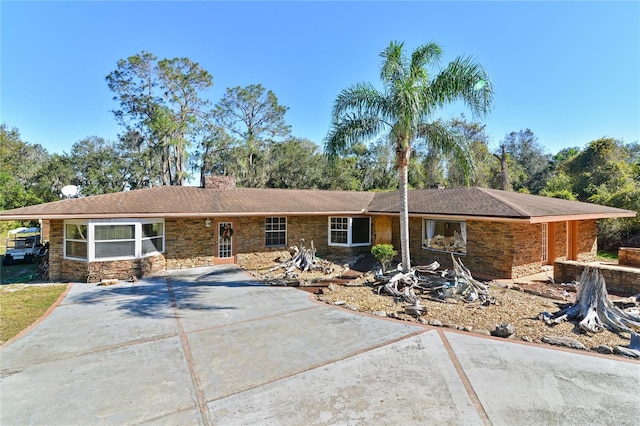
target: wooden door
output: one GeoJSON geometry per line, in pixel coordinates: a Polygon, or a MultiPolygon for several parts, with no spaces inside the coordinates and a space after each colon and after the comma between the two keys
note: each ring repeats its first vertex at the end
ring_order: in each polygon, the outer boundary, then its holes
{"type": "Polygon", "coordinates": [[[377,216],[374,221],[374,245],[379,244],[392,244],[392,222],[390,217],[386,216],[377,216]]]}

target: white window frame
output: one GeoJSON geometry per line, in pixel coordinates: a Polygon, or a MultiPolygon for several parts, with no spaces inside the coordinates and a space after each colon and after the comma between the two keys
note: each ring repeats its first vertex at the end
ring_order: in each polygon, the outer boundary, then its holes
{"type": "Polygon", "coordinates": [[[466,255],[467,248],[466,221],[462,220],[453,220],[430,218],[422,218],[422,242],[421,247],[423,249],[440,253],[451,253],[462,256],[466,255]],[[430,247],[430,241],[428,241],[428,221],[438,222],[453,223],[459,223],[461,230],[461,236],[464,241],[465,248],[465,252],[442,250],[435,248],[430,247]]]}
{"type": "Polygon", "coordinates": [[[137,243],[137,227],[135,223],[120,223],[109,222],[105,223],[92,223],[90,226],[93,232],[93,239],[90,245],[93,250],[93,256],[96,260],[125,259],[134,258],[138,252],[137,243]],[[133,249],[134,253],[132,255],[110,256],[97,256],[97,244],[121,243],[123,242],[133,243],[133,249]],[[96,234],[96,228],[103,227],[107,227],[110,226],[120,226],[133,227],[133,234],[132,238],[106,239],[97,239],[96,234]]]}
{"type": "Polygon", "coordinates": [[[96,261],[106,261],[129,260],[143,258],[165,253],[166,231],[165,222],[163,218],[157,219],[114,219],[92,220],[65,220],[63,223],[64,232],[63,247],[63,258],[66,259],[78,260],[91,262],[96,261]],[[95,240],[95,227],[103,225],[133,225],[135,238],[134,247],[134,255],[128,256],[96,257],[95,248],[96,242],[115,241],[119,240],[95,240]],[[86,238],[87,248],[87,255],[86,259],[77,257],[67,256],[66,249],[66,244],[67,240],[66,233],[66,226],[69,224],[79,224],[87,226],[87,234],[86,238]],[[142,254],[142,241],[154,238],[160,238],[159,236],[153,237],[142,237],[142,224],[162,223],[162,245],[161,250],[152,251],[142,254]]]}
{"type": "Polygon", "coordinates": [[[371,217],[365,216],[330,216],[328,219],[328,246],[351,247],[367,246],[371,245],[371,217]],[[368,241],[361,243],[353,243],[353,219],[368,219],[368,241]],[[332,219],[347,219],[347,229],[343,230],[347,233],[347,243],[336,243],[331,240],[332,235],[332,231],[343,231],[342,229],[336,229],[332,228],[332,219]]]}
{"type": "Polygon", "coordinates": [[[89,235],[88,237],[89,230],[88,221],[71,220],[63,222],[63,257],[66,259],[71,259],[76,260],[87,261],[89,254],[89,235]],[[87,248],[86,247],[87,257],[79,257],[75,256],[67,255],[67,241],[79,242],[85,244],[87,248]],[[85,240],[71,239],[72,238],[67,239],[67,225],[84,225],[87,227],[86,231],[87,235],[85,235],[85,240]]]}
{"type": "Polygon", "coordinates": [[[271,216],[265,218],[265,247],[283,247],[287,245],[288,238],[287,231],[288,222],[286,216],[271,216]],[[267,244],[267,236],[270,234],[279,234],[284,231],[284,242],[280,244],[267,244]],[[278,224],[274,224],[280,227],[277,229],[273,229],[273,224],[274,226],[273,220],[278,218],[278,224]],[[267,229],[269,224],[267,224],[268,219],[272,221],[270,225],[271,225],[272,229],[267,229]],[[279,228],[284,224],[284,229],[279,228]],[[284,219],[284,222],[281,222],[282,219],[284,219]]]}

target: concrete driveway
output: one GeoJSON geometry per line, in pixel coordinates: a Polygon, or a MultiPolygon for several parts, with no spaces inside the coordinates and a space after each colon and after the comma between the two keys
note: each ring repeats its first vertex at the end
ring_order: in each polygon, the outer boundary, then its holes
{"type": "Polygon", "coordinates": [[[262,286],[236,267],[216,267],[171,272],[132,283],[103,287],[90,284],[73,284],[64,301],[33,330],[1,350],[0,415],[1,425],[118,425],[141,424],[166,425],[328,425],[493,424],[497,425],[586,424],[637,424],[640,414],[640,363],[489,338],[367,316],[313,302],[307,293],[296,289],[262,286]]]}

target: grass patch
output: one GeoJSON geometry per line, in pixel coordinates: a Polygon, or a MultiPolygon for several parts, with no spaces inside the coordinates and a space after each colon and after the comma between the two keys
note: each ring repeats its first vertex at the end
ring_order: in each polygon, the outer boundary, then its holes
{"type": "Polygon", "coordinates": [[[36,278],[38,263],[29,263],[21,262],[9,265],[0,265],[0,284],[26,283],[31,281],[36,278]]]}
{"type": "Polygon", "coordinates": [[[34,285],[14,284],[0,286],[0,344],[1,344],[13,337],[32,324],[46,312],[49,308],[66,289],[67,285],[63,284],[57,285],[34,285]]]}
{"type": "Polygon", "coordinates": [[[618,261],[618,255],[617,251],[613,252],[603,251],[598,251],[597,254],[597,260],[602,261],[609,262],[613,262],[617,263],[618,261]]]}

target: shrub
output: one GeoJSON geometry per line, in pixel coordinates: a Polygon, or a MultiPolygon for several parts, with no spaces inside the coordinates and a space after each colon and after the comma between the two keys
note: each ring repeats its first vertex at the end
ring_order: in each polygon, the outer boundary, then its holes
{"type": "Polygon", "coordinates": [[[391,244],[378,244],[373,246],[371,250],[372,255],[380,262],[382,267],[382,271],[385,272],[390,263],[393,259],[398,253],[391,244]]]}

